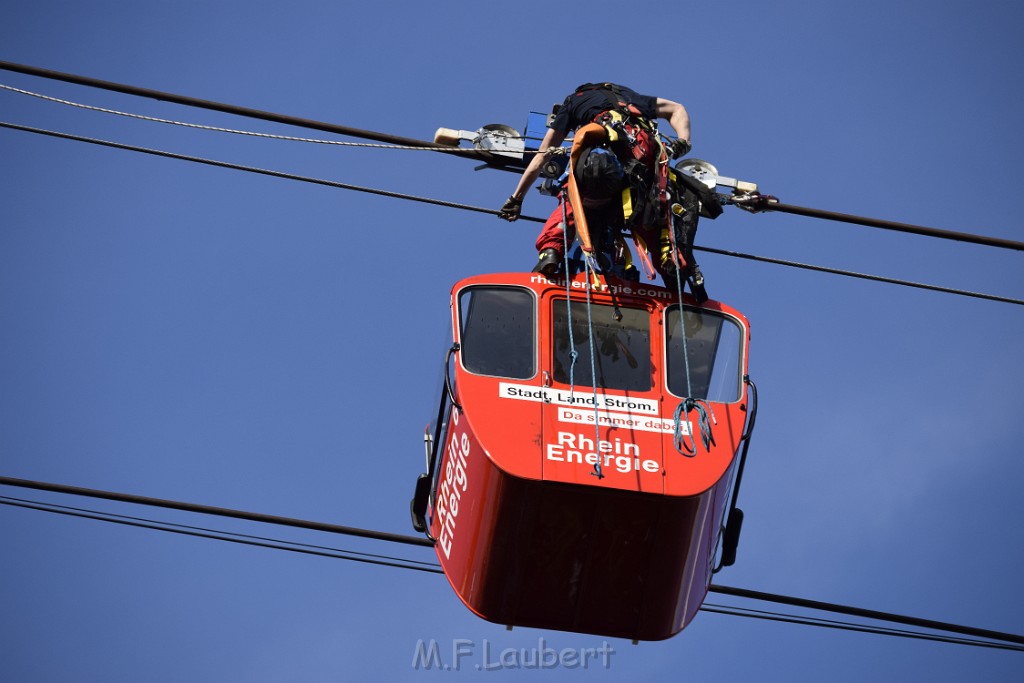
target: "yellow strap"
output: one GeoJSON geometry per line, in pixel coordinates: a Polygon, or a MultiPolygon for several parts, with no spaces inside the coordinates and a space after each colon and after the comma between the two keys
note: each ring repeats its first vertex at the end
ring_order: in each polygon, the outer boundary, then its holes
{"type": "MultiPolygon", "coordinates": [[[[614,143],[619,141],[619,134],[616,128],[611,125],[604,126],[609,142],[614,143]]],[[[606,113],[613,122],[618,123],[623,121],[624,119],[620,113],[613,110],[606,112],[606,113]]]]}
{"type": "Polygon", "coordinates": [[[632,197],[630,189],[628,187],[623,189],[621,195],[622,199],[623,215],[624,219],[628,221],[634,210],[632,202],[632,197]]]}

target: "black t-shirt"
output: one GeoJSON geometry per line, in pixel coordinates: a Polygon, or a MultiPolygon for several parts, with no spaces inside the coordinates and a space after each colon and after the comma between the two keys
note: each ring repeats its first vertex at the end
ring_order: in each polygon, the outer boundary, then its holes
{"type": "Polygon", "coordinates": [[[626,86],[613,85],[617,93],[601,87],[578,90],[567,97],[553,119],[549,127],[565,135],[590,121],[602,113],[611,109],[619,109],[619,102],[623,101],[636,107],[644,117],[654,121],[657,117],[656,97],[641,95],[626,86]]]}

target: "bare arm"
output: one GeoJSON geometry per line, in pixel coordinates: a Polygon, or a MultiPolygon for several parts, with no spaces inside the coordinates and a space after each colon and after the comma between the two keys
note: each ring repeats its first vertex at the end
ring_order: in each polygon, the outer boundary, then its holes
{"type": "Polygon", "coordinates": [[[690,141],[690,120],[687,112],[685,108],[682,104],[669,100],[658,98],[656,101],[658,117],[667,121],[679,139],[690,141]]]}
{"type": "Polygon", "coordinates": [[[515,190],[511,196],[518,200],[522,201],[530,187],[538,177],[546,157],[545,152],[550,148],[559,146],[563,142],[565,135],[552,129],[548,129],[540,145],[539,150],[533,157],[524,171],[515,190]]]}

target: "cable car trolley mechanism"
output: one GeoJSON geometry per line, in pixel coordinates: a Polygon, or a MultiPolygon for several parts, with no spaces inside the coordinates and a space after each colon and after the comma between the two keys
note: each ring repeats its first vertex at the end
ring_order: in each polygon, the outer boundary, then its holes
{"type": "Polygon", "coordinates": [[[662,287],[586,273],[555,281],[535,272],[473,276],[455,284],[451,296],[453,339],[445,364],[445,379],[436,419],[426,430],[427,472],[419,477],[411,506],[414,527],[432,539],[444,573],[461,601],[480,617],[497,623],[643,640],[662,640],[679,632],[693,619],[705,596],[714,571],[733,562],[742,514],[734,505],[756,408],[756,393],[746,374],[750,327],[744,315],[719,302],[697,300],[662,287]]]}

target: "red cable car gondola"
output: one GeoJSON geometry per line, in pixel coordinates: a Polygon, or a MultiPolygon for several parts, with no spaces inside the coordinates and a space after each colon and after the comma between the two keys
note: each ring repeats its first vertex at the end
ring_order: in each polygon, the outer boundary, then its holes
{"type": "Polygon", "coordinates": [[[538,274],[515,273],[469,277],[452,289],[453,340],[436,425],[427,432],[428,472],[420,477],[413,503],[414,525],[435,541],[436,554],[456,594],[474,613],[492,622],[644,640],[661,640],[678,633],[694,617],[707,592],[725,520],[729,517],[733,550],[741,513],[727,515],[751,409],[746,378],[749,324],[742,314],[720,303],[682,297],[685,335],[680,332],[680,295],[661,287],[609,278],[590,288],[584,275],[556,283],[538,274]],[[686,397],[701,400],[696,411],[679,407],[686,397]],[[701,439],[698,414],[705,419],[708,442],[701,439]]]}

